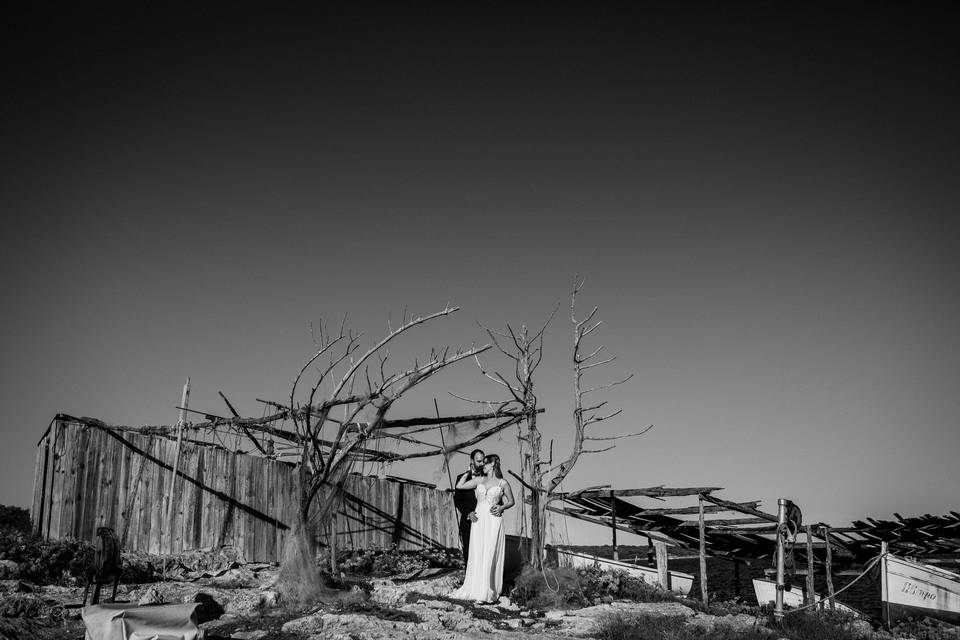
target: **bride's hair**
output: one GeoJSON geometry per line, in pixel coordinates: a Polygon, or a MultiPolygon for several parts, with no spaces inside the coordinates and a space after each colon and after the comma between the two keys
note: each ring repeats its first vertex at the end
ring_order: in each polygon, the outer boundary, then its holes
{"type": "Polygon", "coordinates": [[[500,461],[500,457],[496,454],[490,454],[485,456],[484,460],[484,464],[493,463],[493,473],[498,479],[502,479],[503,477],[501,470],[500,461]]]}

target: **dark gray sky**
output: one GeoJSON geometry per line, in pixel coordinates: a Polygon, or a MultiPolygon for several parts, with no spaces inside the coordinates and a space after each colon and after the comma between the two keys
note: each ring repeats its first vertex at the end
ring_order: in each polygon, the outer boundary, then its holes
{"type": "MultiPolygon", "coordinates": [[[[192,376],[192,406],[223,413],[220,389],[247,415],[261,415],[257,397],[281,400],[312,345],[309,324],[342,317],[374,337],[405,309],[426,314],[450,302],[464,308],[457,317],[415,333],[398,355],[483,340],[477,325],[539,324],[559,302],[539,382],[544,428],[566,452],[570,419],[569,292],[574,273],[585,275],[584,310],[598,303],[605,328],[594,335],[619,359],[598,383],[633,371],[635,378],[608,399],[625,410],[608,435],[655,423],[652,433],[581,463],[569,488],[608,482],[615,487],[717,485],[729,499],[796,499],[812,522],[957,509],[960,396],[957,224],[960,114],[957,22],[936,5],[872,3],[837,10],[810,4],[643,4],[627,12],[587,5],[573,12],[484,4],[387,10],[328,5],[309,16],[272,9],[139,7],[122,14],[37,9],[5,20],[0,192],[4,234],[2,314],[4,441],[0,454],[0,503],[29,505],[36,441],[57,411],[122,424],[174,423],[183,380],[192,376]]],[[[475,396],[496,392],[468,365],[398,410],[464,409],[446,391],[475,396]]],[[[425,479],[437,478],[437,460],[391,471],[425,479]]],[[[513,434],[486,447],[515,456],[513,434]]]]}

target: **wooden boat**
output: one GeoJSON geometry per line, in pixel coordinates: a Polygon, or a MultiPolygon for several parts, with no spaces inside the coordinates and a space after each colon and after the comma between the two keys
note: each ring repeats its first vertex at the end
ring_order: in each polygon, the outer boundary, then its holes
{"type": "MultiPolygon", "coordinates": [[[[624,571],[629,575],[642,579],[648,584],[660,586],[659,574],[656,568],[648,567],[607,558],[600,557],[562,548],[556,548],[559,566],[580,567],[588,567],[597,565],[604,570],[617,570],[624,571]]],[[[693,585],[694,576],[686,573],[669,570],[669,584],[665,588],[682,595],[688,595],[693,585]]]]}
{"type": "MultiPolygon", "coordinates": [[[[757,601],[760,606],[773,605],[776,599],[776,581],[762,578],[754,578],[752,581],[757,601]]],[[[792,585],[789,589],[785,588],[783,594],[783,603],[785,608],[798,608],[805,605],[805,588],[801,585],[792,585]]],[[[858,617],[864,617],[862,613],[834,599],[834,610],[849,614],[858,617]]],[[[829,609],[829,604],[826,598],[818,594],[814,594],[815,601],[822,604],[822,609],[829,609]]]]}
{"type": "Polygon", "coordinates": [[[887,623],[908,617],[920,618],[926,616],[960,625],[960,575],[937,567],[887,553],[881,559],[881,595],[884,619],[887,623]]]}

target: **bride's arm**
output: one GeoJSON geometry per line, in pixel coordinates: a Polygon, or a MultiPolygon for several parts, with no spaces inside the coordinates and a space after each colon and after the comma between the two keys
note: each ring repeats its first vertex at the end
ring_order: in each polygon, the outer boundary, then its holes
{"type": "Polygon", "coordinates": [[[503,486],[503,495],[501,504],[496,506],[492,513],[497,516],[502,516],[503,512],[511,507],[515,505],[515,501],[510,484],[503,480],[502,488],[503,486]]]}
{"type": "Polygon", "coordinates": [[[468,479],[469,474],[466,473],[461,476],[456,485],[456,489],[470,489],[474,488],[479,485],[483,478],[482,476],[478,476],[468,479]]]}

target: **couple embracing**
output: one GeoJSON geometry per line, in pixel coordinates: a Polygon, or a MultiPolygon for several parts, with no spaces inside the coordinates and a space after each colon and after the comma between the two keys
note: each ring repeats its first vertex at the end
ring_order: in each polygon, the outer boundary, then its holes
{"type": "Polygon", "coordinates": [[[505,534],[502,516],[504,512],[515,504],[511,487],[502,477],[499,455],[486,455],[478,449],[471,452],[471,464],[468,470],[457,477],[455,497],[455,505],[460,514],[460,534],[466,565],[466,573],[463,585],[451,594],[451,598],[483,602],[497,602],[502,589],[505,548],[505,534]]]}

